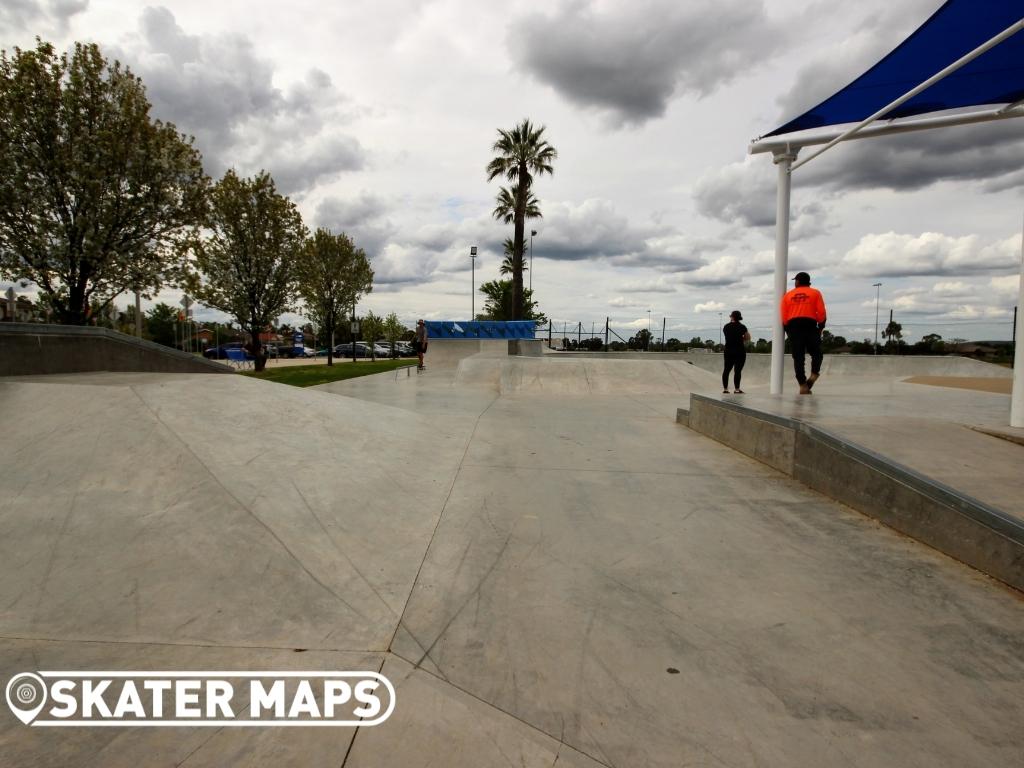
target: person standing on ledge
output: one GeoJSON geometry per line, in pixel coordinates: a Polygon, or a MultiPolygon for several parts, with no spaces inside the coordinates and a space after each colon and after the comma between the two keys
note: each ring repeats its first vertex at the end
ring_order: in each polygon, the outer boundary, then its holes
{"type": "Polygon", "coordinates": [[[821,349],[821,334],[826,322],[826,313],[825,304],[821,292],[810,286],[810,275],[805,272],[799,272],[794,277],[795,287],[784,295],[781,305],[781,319],[786,333],[790,341],[796,379],[800,386],[800,394],[809,395],[815,382],[819,377],[823,357],[821,349]],[[811,356],[811,373],[809,377],[805,375],[805,356],[808,352],[811,356]]]}
{"type": "Polygon", "coordinates": [[[425,369],[424,362],[424,356],[427,350],[428,342],[428,333],[423,319],[419,319],[416,328],[413,345],[418,357],[418,371],[422,371],[425,369]]]}
{"type": "Polygon", "coordinates": [[[742,370],[745,364],[746,350],[744,344],[751,338],[747,328],[741,323],[742,315],[740,311],[735,310],[730,313],[730,322],[723,327],[723,335],[725,340],[724,359],[724,371],[722,375],[723,393],[729,393],[728,384],[730,371],[734,370],[734,392],[738,394],[744,393],[740,387],[742,370]]]}

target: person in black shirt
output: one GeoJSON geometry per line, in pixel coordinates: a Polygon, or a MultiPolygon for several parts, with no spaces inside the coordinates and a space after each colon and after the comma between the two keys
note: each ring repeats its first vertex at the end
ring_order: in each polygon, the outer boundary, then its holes
{"type": "Polygon", "coordinates": [[[747,328],[741,323],[742,317],[740,311],[734,310],[730,315],[730,322],[723,327],[723,334],[725,341],[723,383],[723,393],[729,393],[728,382],[730,370],[734,370],[734,393],[744,393],[740,387],[741,375],[745,362],[746,352],[744,343],[751,338],[747,328]]]}

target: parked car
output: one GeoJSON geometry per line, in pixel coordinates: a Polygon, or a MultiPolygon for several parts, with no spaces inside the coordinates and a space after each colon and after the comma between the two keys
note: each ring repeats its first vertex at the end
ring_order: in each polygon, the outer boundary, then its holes
{"type": "MultiPolygon", "coordinates": [[[[347,357],[350,358],[353,356],[352,347],[352,342],[344,344],[339,344],[334,349],[334,356],[343,358],[347,357]]],[[[367,345],[363,342],[355,342],[355,356],[358,358],[366,358],[371,357],[371,353],[367,345]]]]}
{"type": "Polygon", "coordinates": [[[280,348],[280,356],[284,358],[310,358],[315,357],[316,352],[312,347],[302,346],[284,346],[280,348]]]}
{"type": "Polygon", "coordinates": [[[227,349],[242,349],[244,345],[242,342],[231,342],[207,349],[203,353],[204,357],[211,359],[222,360],[227,358],[227,349]]]}

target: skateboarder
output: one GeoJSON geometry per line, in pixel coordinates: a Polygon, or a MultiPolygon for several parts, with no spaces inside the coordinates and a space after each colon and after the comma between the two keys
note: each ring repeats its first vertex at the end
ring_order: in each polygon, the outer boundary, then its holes
{"type": "Polygon", "coordinates": [[[423,319],[419,319],[415,333],[413,344],[414,349],[417,353],[418,357],[418,372],[425,370],[424,360],[424,356],[427,350],[428,344],[428,336],[426,327],[423,319]]]}
{"type": "Polygon", "coordinates": [[[821,334],[826,322],[826,313],[825,304],[820,291],[810,286],[810,275],[805,272],[799,272],[794,276],[795,287],[783,296],[781,307],[782,324],[790,341],[796,379],[800,387],[800,394],[809,395],[815,382],[819,377],[823,355],[821,349],[821,334]],[[811,373],[809,377],[805,375],[805,356],[808,352],[811,356],[811,373]]]}
{"type": "Polygon", "coordinates": [[[750,335],[746,326],[742,324],[742,313],[735,309],[730,315],[730,322],[723,327],[723,335],[725,340],[724,359],[724,370],[722,375],[723,393],[729,393],[728,384],[730,371],[733,370],[734,386],[735,393],[742,394],[740,386],[742,370],[745,363],[746,351],[744,343],[750,340],[750,335]]]}

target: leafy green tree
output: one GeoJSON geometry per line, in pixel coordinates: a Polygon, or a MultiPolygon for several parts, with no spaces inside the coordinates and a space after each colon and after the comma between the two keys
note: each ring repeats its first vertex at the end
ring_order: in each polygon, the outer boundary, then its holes
{"type": "Polygon", "coordinates": [[[273,178],[263,171],[251,179],[240,179],[232,169],[213,187],[205,236],[193,238],[190,245],[195,259],[188,278],[188,286],[195,297],[204,304],[230,314],[250,337],[256,370],[264,370],[267,357],[261,353],[260,332],[275,322],[279,315],[288,310],[293,297],[296,279],[294,264],[304,248],[307,232],[297,208],[288,198],[277,193],[273,178]]]}
{"type": "Polygon", "coordinates": [[[392,312],[385,319],[383,325],[383,336],[388,342],[390,346],[392,357],[395,357],[395,343],[401,340],[407,329],[400,321],[396,313],[392,312]]]}
{"type": "Polygon", "coordinates": [[[143,83],[119,62],[109,63],[95,44],[76,44],[71,54],[58,56],[52,45],[38,40],[36,50],[0,51],[0,276],[35,282],[46,295],[59,323],[81,325],[87,322],[91,305],[102,311],[123,291],[134,290],[149,296],[178,277],[177,245],[201,221],[208,184],[197,149],[171,124],[151,119],[143,83]]]}
{"type": "Polygon", "coordinates": [[[523,314],[528,302],[524,300],[523,277],[523,254],[525,239],[525,224],[534,175],[553,174],[553,162],[557,157],[557,150],[543,138],[545,127],[535,128],[527,118],[510,130],[498,129],[499,137],[492,148],[496,155],[487,166],[488,182],[501,175],[514,183],[514,241],[511,307],[513,311],[512,320],[529,319],[523,314]]]}
{"type": "Polygon", "coordinates": [[[532,300],[533,292],[529,289],[523,290],[523,303],[519,306],[518,319],[513,311],[513,280],[494,280],[483,283],[479,288],[486,298],[484,311],[478,314],[477,319],[494,320],[508,320],[519,319],[534,320],[538,322],[546,321],[546,316],[536,310],[538,303],[532,300]]]}
{"type": "Polygon", "coordinates": [[[652,339],[652,335],[648,329],[645,328],[638,331],[637,334],[629,339],[628,343],[629,349],[648,350],[652,339]]]}
{"type": "Polygon", "coordinates": [[[145,324],[144,329],[148,338],[156,343],[171,347],[175,347],[175,334],[174,325],[179,311],[168,304],[162,302],[157,304],[145,314],[145,324]]]}
{"type": "Polygon", "coordinates": [[[343,233],[334,236],[329,230],[320,228],[307,239],[294,262],[293,269],[297,283],[297,292],[305,304],[305,313],[318,325],[327,348],[327,365],[333,365],[333,351],[335,331],[361,296],[372,291],[373,272],[364,251],[356,247],[351,239],[343,233]]]}
{"type": "Polygon", "coordinates": [[[376,360],[376,340],[383,335],[385,322],[382,318],[376,315],[372,311],[368,311],[360,323],[364,340],[369,344],[371,353],[371,360],[376,360]]]}

